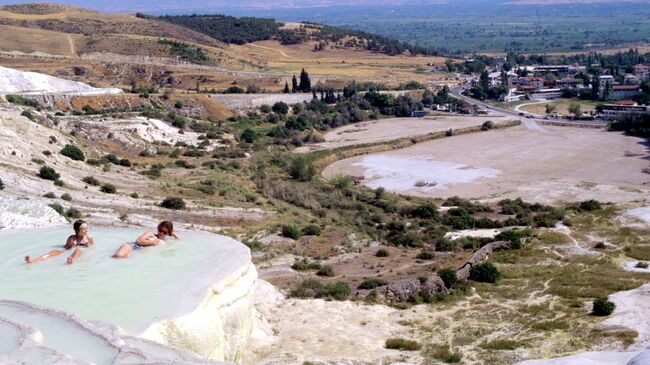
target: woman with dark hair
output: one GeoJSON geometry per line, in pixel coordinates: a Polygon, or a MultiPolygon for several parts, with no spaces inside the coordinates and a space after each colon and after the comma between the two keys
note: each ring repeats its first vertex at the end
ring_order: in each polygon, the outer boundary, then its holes
{"type": "Polygon", "coordinates": [[[173,223],[168,221],[163,221],[158,225],[156,234],[149,230],[132,242],[128,242],[122,245],[113,256],[115,258],[128,258],[133,251],[146,247],[159,245],[167,237],[171,237],[177,240],[181,238],[174,232],[173,223]]]}
{"type": "MultiPolygon", "coordinates": [[[[68,237],[63,249],[67,250],[74,249],[73,253],[67,258],[67,263],[70,264],[74,263],[81,255],[80,247],[88,247],[93,245],[94,243],[93,239],[88,234],[88,226],[86,222],[82,220],[78,220],[74,222],[73,227],[75,234],[68,237]]],[[[29,264],[36,263],[46,260],[46,259],[58,256],[64,253],[64,250],[56,249],[45,254],[35,258],[31,258],[31,256],[25,256],[25,262],[29,264]]]]}

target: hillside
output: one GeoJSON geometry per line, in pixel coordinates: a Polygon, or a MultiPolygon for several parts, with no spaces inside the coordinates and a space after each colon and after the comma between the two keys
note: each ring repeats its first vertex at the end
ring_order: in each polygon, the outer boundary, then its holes
{"type": "Polygon", "coordinates": [[[272,19],[263,18],[243,17],[239,18],[225,15],[191,15],[154,17],[143,14],[137,14],[137,16],[144,19],[157,20],[182,26],[207,35],[223,42],[237,44],[243,44],[257,41],[274,39],[279,41],[283,44],[299,44],[314,41],[318,43],[313,50],[322,50],[331,45],[348,48],[364,50],[392,55],[399,55],[405,53],[427,55],[438,55],[437,51],[432,48],[414,46],[410,44],[374,34],[366,32],[335,27],[313,23],[303,23],[291,26],[287,26],[272,19]]]}

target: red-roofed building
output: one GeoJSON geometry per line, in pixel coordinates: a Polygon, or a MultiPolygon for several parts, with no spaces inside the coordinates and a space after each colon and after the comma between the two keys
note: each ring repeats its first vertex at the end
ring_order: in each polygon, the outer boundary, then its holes
{"type": "Polygon", "coordinates": [[[638,94],[640,89],[639,85],[613,85],[611,91],[610,98],[615,100],[630,99],[634,98],[638,94]]]}

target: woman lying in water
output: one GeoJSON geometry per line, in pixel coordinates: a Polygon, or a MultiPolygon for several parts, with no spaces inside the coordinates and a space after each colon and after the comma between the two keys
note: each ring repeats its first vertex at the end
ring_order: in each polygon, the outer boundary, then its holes
{"type": "Polygon", "coordinates": [[[156,234],[149,230],[134,241],[123,244],[113,256],[115,258],[128,258],[133,251],[149,246],[157,246],[167,237],[171,237],[178,240],[180,238],[174,231],[172,222],[164,221],[158,225],[156,234]]]}
{"type": "MultiPolygon", "coordinates": [[[[80,247],[88,247],[93,245],[94,243],[93,239],[88,234],[88,226],[86,222],[82,220],[78,220],[74,222],[73,227],[75,234],[68,237],[63,249],[67,250],[74,249],[73,253],[67,258],[67,264],[73,264],[81,255],[80,247]]],[[[64,250],[56,249],[45,254],[35,258],[28,256],[25,257],[25,262],[29,264],[36,263],[46,260],[46,259],[58,256],[64,253],[64,250]]]]}

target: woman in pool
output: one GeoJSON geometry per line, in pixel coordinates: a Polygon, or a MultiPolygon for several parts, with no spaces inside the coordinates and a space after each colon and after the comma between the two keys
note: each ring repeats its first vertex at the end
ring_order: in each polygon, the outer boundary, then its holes
{"type": "Polygon", "coordinates": [[[115,258],[128,258],[133,251],[146,247],[159,245],[167,237],[171,237],[178,240],[180,238],[174,231],[172,222],[164,221],[158,225],[156,234],[149,230],[134,241],[123,244],[113,256],[115,258]]]}
{"type": "MultiPolygon", "coordinates": [[[[95,243],[88,233],[88,226],[86,222],[82,220],[78,220],[74,222],[73,227],[75,234],[68,237],[63,249],[67,250],[74,249],[73,253],[67,258],[67,264],[73,264],[81,255],[80,247],[88,247],[93,245],[95,243]]],[[[58,256],[64,253],[64,250],[56,249],[45,254],[35,258],[28,256],[25,257],[25,262],[29,264],[36,263],[46,260],[46,259],[58,256]]]]}

